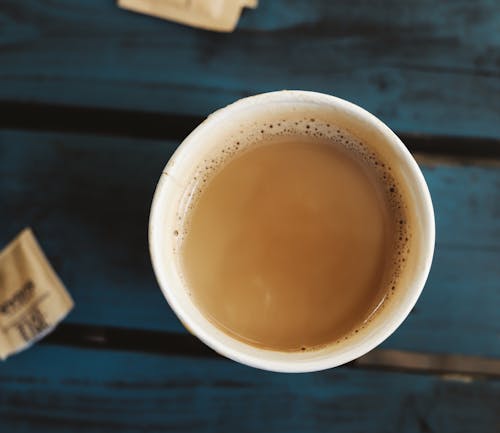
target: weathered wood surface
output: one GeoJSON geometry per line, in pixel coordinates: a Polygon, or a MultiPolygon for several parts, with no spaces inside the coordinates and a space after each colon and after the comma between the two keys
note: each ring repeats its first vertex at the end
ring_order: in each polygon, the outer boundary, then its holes
{"type": "MultiPolygon", "coordinates": [[[[76,301],[76,308],[66,321],[73,323],[176,332],[185,332],[169,308],[156,284],[150,263],[147,245],[147,226],[150,203],[156,182],[166,161],[177,146],[177,142],[73,134],[7,131],[0,133],[0,243],[4,244],[26,225],[31,225],[51,260],[76,301]]],[[[500,254],[498,243],[500,232],[500,169],[495,165],[453,165],[429,158],[422,167],[434,201],[437,227],[437,240],[435,257],[428,283],[412,314],[401,328],[385,343],[385,347],[428,352],[444,352],[496,356],[500,355],[498,312],[499,308],[500,254]]]]}
{"type": "Polygon", "coordinates": [[[500,3],[495,0],[467,1],[406,0],[363,1],[341,0],[329,1],[263,0],[256,10],[245,13],[235,34],[223,35],[197,30],[118,9],[113,1],[91,0],[46,1],[42,0],[2,0],[0,7],[0,101],[18,101],[204,115],[240,97],[264,91],[288,88],[316,90],[334,94],[360,104],[400,131],[500,138],[500,3]]]}
{"type": "Polygon", "coordinates": [[[497,433],[499,425],[500,381],[486,381],[428,375],[415,375],[392,372],[353,370],[345,367],[313,374],[293,375],[277,374],[255,370],[223,359],[204,359],[185,357],[168,357],[135,353],[100,351],[40,346],[18,356],[0,367],[0,415],[2,432],[28,433],[34,431],[42,433],[83,432],[140,432],[147,433],[172,431],[199,432],[322,432],[326,431],[404,433],[420,432],[497,433]]]}
{"type": "MultiPolygon", "coordinates": [[[[147,223],[152,194],[162,168],[182,138],[202,116],[242,96],[286,87],[328,92],[360,104],[411,139],[411,150],[466,156],[498,157],[500,101],[500,2],[493,0],[465,1],[261,0],[258,10],[245,12],[236,32],[229,35],[208,33],[120,10],[112,0],[0,0],[0,133],[0,247],[26,225],[31,225],[55,267],[76,300],[76,309],[51,337],[0,365],[0,432],[163,432],[167,431],[242,432],[498,432],[500,428],[500,381],[344,367],[316,374],[282,375],[253,370],[218,357],[185,331],[164,300],[152,274],[147,247],[147,223]]],[[[419,160],[432,194],[436,213],[437,239],[434,263],[426,288],[410,317],[382,347],[394,349],[500,357],[500,259],[500,172],[498,160],[478,161],[463,158],[459,164],[428,156],[419,160]]]]}

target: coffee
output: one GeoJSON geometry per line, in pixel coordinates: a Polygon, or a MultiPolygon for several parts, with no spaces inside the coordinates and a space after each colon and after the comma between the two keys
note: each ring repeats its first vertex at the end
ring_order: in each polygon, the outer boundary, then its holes
{"type": "Polygon", "coordinates": [[[182,276],[197,306],[208,319],[227,334],[254,346],[281,351],[295,351],[313,349],[340,341],[360,331],[390,298],[405,258],[408,230],[398,188],[386,163],[365,144],[346,131],[308,119],[289,125],[263,125],[257,137],[244,143],[235,139],[199,169],[186,195],[187,209],[176,232],[182,276]]]}

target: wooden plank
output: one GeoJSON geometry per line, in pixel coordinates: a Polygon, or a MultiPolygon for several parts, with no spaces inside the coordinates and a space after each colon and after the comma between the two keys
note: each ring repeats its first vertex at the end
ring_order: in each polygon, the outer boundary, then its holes
{"type": "MultiPolygon", "coordinates": [[[[172,142],[87,135],[2,131],[0,135],[0,244],[4,244],[24,226],[32,225],[49,257],[76,300],[76,309],[67,319],[69,323],[76,323],[177,332],[185,332],[169,308],[156,284],[149,261],[147,243],[147,225],[150,203],[158,175],[178,143],[172,142]]],[[[498,310],[500,299],[498,288],[500,279],[498,239],[500,228],[498,213],[500,172],[497,166],[455,165],[435,165],[429,158],[423,167],[434,202],[437,221],[437,244],[435,258],[428,283],[418,304],[406,322],[383,346],[389,348],[428,352],[444,352],[491,356],[500,356],[498,310]]]]}
{"type": "Polygon", "coordinates": [[[0,367],[0,418],[4,431],[52,433],[65,432],[153,432],[176,431],[217,432],[225,431],[308,432],[322,431],[357,432],[474,432],[478,433],[497,432],[499,423],[500,382],[376,371],[364,371],[342,368],[311,374],[284,375],[255,370],[223,359],[199,359],[183,357],[168,357],[117,352],[85,350],[44,346],[34,348],[9,360],[0,367]]]}
{"type": "Polygon", "coordinates": [[[494,0],[439,2],[423,0],[371,2],[346,0],[326,1],[275,0],[261,3],[258,9],[245,13],[237,31],[229,35],[214,34],[119,10],[114,3],[97,0],[76,0],[57,2],[3,0],[0,12],[0,99],[5,100],[94,107],[123,108],[148,111],[204,115],[242,96],[276,89],[297,88],[327,92],[356,102],[382,118],[393,128],[402,131],[490,137],[499,138],[500,86],[500,40],[499,23],[500,3],[494,0]]]}

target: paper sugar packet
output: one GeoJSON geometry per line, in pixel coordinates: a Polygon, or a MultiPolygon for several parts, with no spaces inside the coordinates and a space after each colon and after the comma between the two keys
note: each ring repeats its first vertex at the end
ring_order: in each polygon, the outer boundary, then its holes
{"type": "Polygon", "coordinates": [[[74,305],[73,301],[48,261],[35,238],[30,228],[24,230],[8,245],[0,253],[0,359],[4,359],[13,354],[26,348],[50,332],[68,313],[74,305]]]}
{"type": "Polygon", "coordinates": [[[209,30],[224,32],[230,32],[234,30],[244,7],[255,8],[257,7],[258,0],[118,0],[119,7],[137,12],[175,21],[184,24],[209,30]]]}

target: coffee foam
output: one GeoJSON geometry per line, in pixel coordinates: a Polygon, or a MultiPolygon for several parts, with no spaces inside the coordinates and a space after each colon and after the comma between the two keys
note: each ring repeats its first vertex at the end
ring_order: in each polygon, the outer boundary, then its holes
{"type": "MultiPolygon", "coordinates": [[[[410,253],[411,229],[407,215],[407,210],[399,184],[390,165],[373,149],[349,130],[319,118],[303,116],[289,119],[279,119],[272,121],[256,121],[249,123],[242,123],[222,140],[216,151],[202,161],[196,168],[182,200],[184,205],[178,207],[179,211],[177,215],[178,227],[173,232],[174,253],[178,251],[181,244],[189,230],[190,211],[194,208],[205,186],[224,165],[250,148],[268,142],[277,137],[297,136],[314,137],[330,140],[333,146],[341,146],[352,155],[369,167],[381,183],[395,223],[394,227],[398,228],[394,235],[394,251],[391,266],[387,273],[384,284],[386,288],[384,298],[362,325],[336,342],[327,344],[340,344],[358,334],[371,323],[397,294],[397,285],[410,253]]],[[[301,351],[318,350],[323,347],[314,346],[310,348],[303,347],[301,351]]],[[[185,283],[185,278],[181,276],[185,283]]]]}

